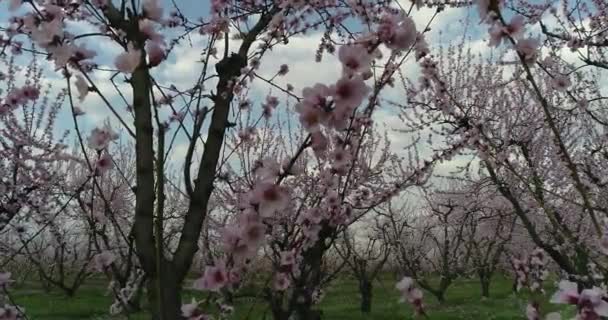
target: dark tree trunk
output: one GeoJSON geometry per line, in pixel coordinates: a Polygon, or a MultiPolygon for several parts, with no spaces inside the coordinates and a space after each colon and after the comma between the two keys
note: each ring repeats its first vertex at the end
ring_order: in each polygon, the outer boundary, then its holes
{"type": "Polygon", "coordinates": [[[445,291],[441,290],[439,290],[434,294],[440,304],[443,304],[445,301],[445,291]]]}
{"type": "Polygon", "coordinates": [[[181,285],[173,272],[162,272],[160,279],[156,275],[149,277],[147,284],[147,292],[150,312],[151,312],[153,320],[176,320],[183,319],[181,315],[181,285]],[[158,295],[159,289],[160,284],[160,296],[158,295]]]}
{"type": "Polygon", "coordinates": [[[372,308],[372,297],[373,287],[372,282],[367,279],[362,279],[359,284],[359,288],[361,296],[361,303],[360,308],[361,312],[365,314],[369,314],[371,312],[372,308]]]}
{"type": "Polygon", "coordinates": [[[480,280],[481,292],[481,296],[485,298],[489,298],[490,296],[490,286],[491,280],[490,282],[490,277],[486,275],[480,275],[480,280]]]}

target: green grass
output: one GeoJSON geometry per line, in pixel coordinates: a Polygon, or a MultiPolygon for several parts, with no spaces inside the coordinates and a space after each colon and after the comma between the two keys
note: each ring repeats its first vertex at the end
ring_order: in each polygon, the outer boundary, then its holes
{"type": "MultiPolygon", "coordinates": [[[[511,291],[511,283],[509,279],[498,277],[493,281],[490,299],[481,299],[478,282],[474,279],[468,280],[458,280],[446,293],[446,302],[440,304],[427,292],[424,299],[429,319],[444,320],[471,319],[478,320],[502,320],[525,319],[525,308],[529,299],[525,294],[513,295],[511,291]]],[[[58,291],[47,293],[32,285],[14,289],[13,297],[16,302],[26,308],[30,320],[108,319],[107,311],[111,301],[110,297],[105,295],[105,283],[100,281],[92,281],[78,291],[75,297],[67,298],[58,291]]],[[[341,279],[328,288],[325,297],[320,306],[324,314],[324,319],[333,320],[370,320],[413,319],[410,307],[398,301],[399,297],[394,287],[394,280],[388,278],[375,282],[372,314],[365,316],[359,312],[359,300],[356,281],[352,279],[341,279]]],[[[264,301],[251,301],[246,302],[242,301],[236,307],[236,311],[232,319],[245,319],[258,320],[263,319],[265,308],[264,301]]],[[[546,296],[541,308],[546,312],[556,310],[557,306],[548,304],[546,296]]],[[[129,319],[150,319],[145,313],[129,317],[129,319]]],[[[192,293],[187,292],[183,301],[189,300],[192,293]]],[[[567,315],[572,315],[572,310],[567,310],[567,315]]],[[[547,292],[553,292],[552,288],[547,292]]]]}

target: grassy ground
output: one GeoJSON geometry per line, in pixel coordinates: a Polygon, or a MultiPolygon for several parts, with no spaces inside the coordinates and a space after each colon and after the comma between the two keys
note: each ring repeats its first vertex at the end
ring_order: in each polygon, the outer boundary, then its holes
{"type": "MultiPolygon", "coordinates": [[[[438,304],[430,294],[425,293],[425,300],[430,320],[454,320],[461,319],[482,320],[499,319],[504,320],[525,319],[525,309],[528,299],[525,295],[514,296],[511,292],[511,283],[508,279],[496,278],[491,289],[491,299],[480,299],[478,283],[474,280],[459,280],[448,291],[445,304],[438,304]]],[[[26,308],[30,320],[110,319],[106,314],[111,301],[105,294],[105,288],[103,282],[93,283],[83,287],[74,298],[66,298],[58,291],[47,294],[34,287],[24,287],[13,290],[16,302],[26,308]]],[[[356,282],[351,279],[341,279],[329,288],[320,308],[324,311],[324,319],[333,320],[372,320],[413,319],[411,309],[406,305],[398,302],[398,295],[394,288],[394,281],[387,279],[375,283],[373,309],[370,315],[364,316],[359,311],[359,301],[356,282]]],[[[263,301],[254,301],[250,298],[248,302],[243,301],[236,306],[237,311],[231,319],[246,320],[264,320],[265,306],[263,301]]],[[[547,311],[556,309],[556,305],[551,305],[544,301],[542,308],[547,311]]],[[[129,317],[129,319],[149,319],[147,315],[142,314],[129,317]]],[[[567,310],[569,315],[572,310],[567,310]]]]}

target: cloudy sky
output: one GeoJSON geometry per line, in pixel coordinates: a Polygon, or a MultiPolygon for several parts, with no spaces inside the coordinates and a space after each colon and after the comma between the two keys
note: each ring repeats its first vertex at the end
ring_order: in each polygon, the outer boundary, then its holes
{"type": "MultiPolygon", "coordinates": [[[[315,62],[315,53],[320,42],[321,34],[314,32],[292,38],[288,45],[276,47],[263,58],[259,74],[270,79],[282,64],[288,64],[290,71],[286,76],[277,79],[276,84],[283,87],[287,84],[295,86],[295,93],[299,94],[304,87],[311,86],[318,82],[333,83],[340,77],[341,70],[336,57],[326,54],[321,62],[315,62]]],[[[473,51],[484,53],[490,50],[485,40],[486,34],[486,27],[479,24],[479,19],[475,8],[448,8],[439,14],[426,35],[431,51],[436,51],[440,44],[462,41],[464,36],[470,39],[469,44],[473,51]]],[[[166,86],[173,85],[182,90],[190,89],[201,70],[203,64],[196,62],[201,59],[201,52],[209,39],[194,33],[187,41],[183,41],[176,47],[167,61],[153,70],[153,74],[160,83],[166,86]]],[[[80,119],[85,132],[107,119],[117,127],[117,122],[101,99],[96,94],[90,94],[80,106],[88,114],[80,119]]],[[[376,113],[375,122],[384,125],[392,141],[392,149],[398,153],[410,141],[401,133],[393,131],[403,125],[396,115],[396,111],[385,106],[376,113]]],[[[108,79],[113,75],[108,72],[96,72],[93,76],[98,87],[119,112],[126,114],[126,106],[108,79]]],[[[87,46],[97,51],[99,55],[95,62],[111,67],[114,57],[122,51],[120,47],[106,40],[96,38],[95,41],[87,41],[87,46]]],[[[193,20],[208,17],[208,1],[192,0],[179,0],[181,12],[193,20]]],[[[250,89],[249,97],[257,108],[267,94],[282,96],[277,90],[259,81],[250,89]]],[[[424,8],[413,12],[413,17],[419,30],[423,29],[436,10],[424,8]]],[[[47,81],[57,88],[65,87],[65,80],[47,63],[47,81]]],[[[402,66],[402,72],[413,79],[418,79],[418,67],[413,59],[402,66]]],[[[186,149],[186,138],[178,137],[176,146],[172,155],[173,159],[181,159],[186,149]]],[[[387,90],[385,97],[394,101],[403,101],[404,96],[401,90],[387,90]]],[[[116,83],[128,99],[130,95],[128,84],[124,82],[124,76],[118,74],[116,83]]],[[[71,128],[73,125],[67,109],[61,116],[60,128],[71,128]]],[[[95,31],[89,26],[81,23],[71,25],[70,29],[80,33],[95,31]]],[[[7,18],[6,1],[0,1],[0,21],[5,22],[7,18]]],[[[444,174],[460,161],[456,160],[442,167],[444,174]]],[[[223,48],[220,44],[217,51],[222,52],[223,48]]],[[[214,85],[208,85],[206,89],[211,89],[214,85]]],[[[129,115],[124,119],[130,121],[129,115]]],[[[171,2],[166,1],[169,8],[171,2]]]]}

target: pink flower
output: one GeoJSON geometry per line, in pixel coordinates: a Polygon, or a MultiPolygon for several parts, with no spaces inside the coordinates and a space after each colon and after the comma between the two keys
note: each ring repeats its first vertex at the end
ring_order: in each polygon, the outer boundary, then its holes
{"type": "Polygon", "coordinates": [[[256,132],[256,129],[253,127],[247,127],[239,131],[238,135],[239,139],[243,142],[251,142],[255,136],[256,132]]]}
{"type": "Polygon", "coordinates": [[[510,22],[506,26],[502,26],[500,22],[496,21],[491,27],[489,31],[490,35],[490,46],[499,46],[502,42],[507,36],[516,37],[520,36],[524,29],[525,23],[525,18],[519,15],[512,18],[510,22]]]}
{"type": "Polygon", "coordinates": [[[328,118],[328,98],[331,94],[330,89],[326,86],[322,84],[316,84],[312,87],[307,87],[303,89],[303,100],[294,106],[300,117],[300,122],[308,131],[315,132],[319,130],[320,124],[325,123],[328,118]]]}
{"type": "Polygon", "coordinates": [[[352,157],[349,152],[342,148],[336,148],[332,153],[331,157],[332,163],[332,168],[339,174],[345,174],[349,166],[352,161],[352,157]]]}
{"type": "Polygon", "coordinates": [[[412,289],[414,285],[414,281],[412,278],[408,277],[404,277],[403,279],[399,281],[396,285],[396,289],[401,292],[407,292],[412,289]]]}
{"type": "Polygon", "coordinates": [[[516,47],[517,52],[521,55],[526,63],[532,63],[536,60],[538,53],[538,49],[540,45],[539,40],[531,38],[527,38],[525,39],[521,39],[517,42],[516,47]]]}
{"type": "Polygon", "coordinates": [[[242,236],[243,241],[250,246],[256,246],[260,244],[260,243],[264,241],[265,237],[266,226],[262,223],[258,221],[252,221],[247,223],[241,228],[242,236]]]}
{"type": "Polygon", "coordinates": [[[191,303],[187,304],[183,304],[181,307],[182,316],[183,316],[190,320],[199,319],[200,319],[199,314],[198,307],[200,303],[198,302],[193,298],[192,297],[191,303]]]}
{"type": "Polygon", "coordinates": [[[0,320],[18,320],[22,319],[23,309],[21,308],[9,305],[4,305],[4,307],[0,307],[0,320]]]}
{"type": "Polygon", "coordinates": [[[92,0],[91,2],[93,5],[94,6],[98,8],[104,8],[108,5],[108,1],[110,0],[92,0]]]}
{"type": "Polygon", "coordinates": [[[417,34],[417,39],[414,47],[416,56],[416,60],[419,60],[429,55],[430,54],[430,50],[424,36],[424,34],[420,33],[417,34]]]}
{"type": "Polygon", "coordinates": [[[513,37],[515,37],[519,36],[523,32],[524,28],[526,22],[524,17],[520,15],[515,15],[511,20],[505,27],[503,31],[504,33],[509,35],[513,37]]]}
{"type": "Polygon", "coordinates": [[[558,74],[551,78],[550,79],[550,84],[552,88],[558,91],[563,92],[567,90],[571,85],[571,81],[567,75],[558,74]]]}
{"type": "Polygon", "coordinates": [[[295,253],[292,251],[284,251],[280,253],[281,261],[281,265],[284,266],[290,266],[295,264],[295,253]]]}
{"type": "Polygon", "coordinates": [[[116,260],[116,257],[109,251],[103,251],[93,257],[93,263],[94,267],[98,272],[102,272],[116,260]]]}
{"type": "Polygon", "coordinates": [[[577,284],[573,282],[565,280],[559,282],[559,289],[552,297],[550,301],[553,303],[564,304],[570,304],[577,305],[579,315],[585,316],[584,319],[597,319],[600,317],[608,317],[608,303],[604,299],[603,301],[604,293],[600,288],[584,289],[579,293],[577,284]]]}
{"type": "Polygon", "coordinates": [[[48,22],[43,22],[37,27],[31,31],[32,40],[42,47],[46,48],[56,41],[57,38],[61,38],[63,34],[63,23],[61,19],[56,18],[48,22]]]}
{"type": "Polygon", "coordinates": [[[139,20],[139,29],[150,41],[158,43],[162,43],[164,36],[156,31],[155,28],[155,24],[152,20],[148,19],[141,19],[143,20],[139,20]]]}
{"type": "Polygon", "coordinates": [[[599,247],[600,245],[600,250],[603,254],[608,255],[608,232],[606,231],[604,231],[604,233],[600,240],[599,247]]]}
{"type": "Polygon", "coordinates": [[[385,14],[381,19],[377,33],[380,40],[389,48],[393,50],[405,50],[412,46],[416,40],[417,34],[415,23],[411,18],[402,14],[385,14]]]}
{"type": "Polygon", "coordinates": [[[264,182],[256,184],[256,185],[253,191],[254,197],[258,205],[258,211],[262,217],[271,217],[276,213],[286,208],[289,202],[289,195],[287,191],[284,187],[272,183],[264,182]]]}
{"type": "Polygon", "coordinates": [[[57,69],[65,67],[72,58],[74,54],[74,46],[70,44],[62,44],[57,46],[53,46],[47,49],[51,56],[57,69]]]}
{"type": "Polygon", "coordinates": [[[342,45],[338,51],[338,55],[339,59],[343,66],[344,74],[349,76],[356,73],[365,74],[371,73],[371,63],[372,59],[366,48],[361,45],[342,45]]]}
{"type": "Polygon", "coordinates": [[[10,11],[14,11],[20,8],[22,4],[22,0],[10,0],[9,7],[9,9],[10,11]]]}
{"type": "Polygon", "coordinates": [[[221,260],[217,262],[215,266],[208,266],[205,270],[203,277],[195,281],[193,288],[199,290],[205,290],[218,292],[227,284],[229,279],[228,274],[225,263],[221,260]]]}
{"type": "Polygon", "coordinates": [[[288,289],[290,285],[290,280],[288,275],[284,273],[278,273],[274,278],[273,285],[274,289],[278,291],[284,291],[288,289]]]}
{"type": "Polygon", "coordinates": [[[77,75],[75,85],[78,92],[79,93],[78,98],[80,102],[84,101],[89,91],[89,88],[88,83],[85,79],[85,78],[80,75],[77,75]]]}
{"type": "Polygon", "coordinates": [[[298,103],[295,107],[296,111],[300,114],[299,119],[301,123],[304,128],[311,132],[316,132],[320,130],[320,124],[324,122],[327,118],[327,114],[325,111],[303,103],[298,103]]]}
{"type": "Polygon", "coordinates": [[[279,69],[278,74],[278,75],[282,76],[286,75],[289,71],[289,68],[287,64],[282,64],[279,69]]]}
{"type": "Polygon", "coordinates": [[[144,13],[145,16],[150,19],[159,22],[161,21],[163,13],[163,9],[160,0],[144,0],[142,5],[144,13]]]}
{"type": "Polygon", "coordinates": [[[318,131],[316,132],[311,133],[311,147],[313,150],[317,155],[318,156],[322,156],[323,153],[327,150],[328,144],[329,142],[327,138],[322,132],[318,131]]]}
{"type": "Polygon", "coordinates": [[[248,258],[254,254],[256,249],[252,244],[245,241],[242,236],[242,228],[238,226],[230,225],[221,230],[221,238],[222,246],[225,252],[232,253],[236,260],[242,261],[248,258]]]}
{"type": "Polygon", "coordinates": [[[117,140],[119,135],[111,129],[109,125],[106,125],[102,128],[96,128],[92,130],[91,134],[88,139],[88,146],[91,148],[99,151],[107,148],[112,140],[117,140]]]}
{"type": "Polygon", "coordinates": [[[127,52],[121,53],[115,60],[115,65],[119,71],[126,73],[133,73],[140,63],[141,55],[141,50],[135,48],[131,42],[127,46],[127,52]]]}
{"type": "Polygon", "coordinates": [[[495,17],[495,15],[494,10],[498,9],[502,4],[503,0],[476,0],[477,4],[478,11],[482,22],[492,20],[490,19],[495,17]]]}
{"type": "Polygon", "coordinates": [[[424,314],[424,307],[422,299],[424,294],[419,289],[415,288],[413,279],[408,277],[404,277],[401,281],[396,284],[396,289],[400,292],[402,296],[401,301],[408,301],[414,308],[417,314],[424,314]]]}
{"type": "Polygon", "coordinates": [[[0,273],[0,287],[6,286],[8,284],[12,282],[11,277],[12,274],[10,272],[6,272],[4,273],[0,273]]]}
{"type": "Polygon", "coordinates": [[[110,169],[112,168],[113,164],[112,160],[108,152],[106,151],[101,153],[101,154],[98,158],[95,164],[95,171],[96,175],[102,175],[110,169]]]}
{"type": "Polygon", "coordinates": [[[336,107],[336,109],[341,110],[343,109],[351,111],[358,107],[368,93],[370,89],[359,75],[357,75],[350,78],[342,77],[335,85],[331,87],[336,107]]]}

